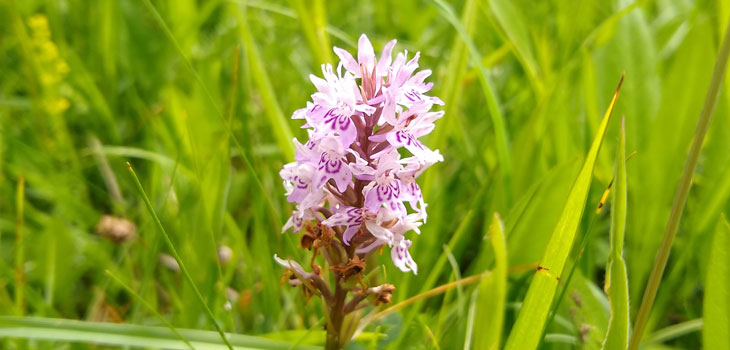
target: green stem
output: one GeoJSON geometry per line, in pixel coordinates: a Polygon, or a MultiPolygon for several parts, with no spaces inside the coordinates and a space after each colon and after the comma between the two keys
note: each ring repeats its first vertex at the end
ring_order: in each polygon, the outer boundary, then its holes
{"type": "Polygon", "coordinates": [[[632,337],[628,348],[634,350],[638,349],[650,315],[651,309],[653,305],[671,249],[672,243],[676,235],[679,223],[692,183],[692,179],[700,153],[704,139],[711,121],[716,102],[724,76],[730,51],[730,22],[724,36],[721,48],[716,61],[712,78],[700,116],[690,150],[686,160],[682,175],[674,200],[669,218],[657,256],[643,296],[641,305],[636,319],[632,337]]]}
{"type": "Polygon", "coordinates": [[[24,262],[25,258],[25,248],[23,230],[24,220],[23,222],[24,204],[24,196],[25,180],[23,175],[21,175],[18,180],[17,184],[16,199],[16,234],[15,257],[15,278],[15,306],[17,316],[24,316],[25,312],[24,290],[25,282],[24,262]]]}
{"type": "Polygon", "coordinates": [[[177,262],[186,280],[194,291],[199,301],[203,307],[207,315],[220,335],[223,341],[230,350],[234,350],[232,346],[229,342],[222,329],[216,320],[214,314],[205,301],[201,293],[194,282],[170,238],[163,226],[141,184],[135,172],[130,163],[127,163],[128,168],[135,182],[137,189],[140,194],[158,229],[161,232],[170,252],[177,262]]]}
{"type": "Polygon", "coordinates": [[[343,311],[345,299],[347,295],[347,291],[341,287],[339,281],[339,276],[336,275],[335,290],[335,303],[331,306],[330,311],[331,327],[327,327],[327,333],[325,350],[336,350],[341,349],[341,332],[344,315],[343,311]]]}

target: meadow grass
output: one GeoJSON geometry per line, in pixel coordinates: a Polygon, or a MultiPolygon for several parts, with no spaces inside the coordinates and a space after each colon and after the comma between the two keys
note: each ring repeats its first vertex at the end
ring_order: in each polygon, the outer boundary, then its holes
{"type": "MultiPolygon", "coordinates": [[[[320,75],[320,63],[333,63],[332,44],[354,53],[357,36],[366,32],[377,50],[391,38],[398,39],[397,50],[421,51],[421,67],[433,69],[434,94],[444,99],[446,114],[424,142],[444,155],[445,161],[430,168],[421,179],[430,219],[412,239],[419,275],[403,273],[393,266],[386,248],[369,279],[396,286],[392,304],[366,310],[351,349],[421,349],[502,348],[515,328],[545,349],[602,348],[608,332],[613,342],[624,343],[626,326],[633,326],[663,236],[730,15],[729,0],[543,1],[522,0],[406,1],[312,1],[0,0],[0,349],[72,349],[123,348],[219,349],[229,345],[243,349],[311,349],[325,341],[323,303],[281,283],[283,269],[274,263],[273,254],[305,262],[312,254],[299,248],[299,236],[279,233],[293,207],[287,202],[278,172],[293,156],[291,138],[307,136],[290,114],[304,105],[314,90],[308,74],[320,75]],[[131,221],[137,233],[121,243],[100,235],[100,221],[106,214],[131,221]],[[623,73],[625,78],[599,151],[591,143],[604,133],[602,120],[623,73]],[[607,274],[619,277],[624,262],[628,295],[614,282],[603,292],[607,274]],[[605,189],[624,170],[624,182],[605,198],[605,189]],[[562,279],[540,282],[545,269],[562,279]],[[621,167],[618,160],[635,152],[621,167]],[[129,175],[128,161],[138,177],[129,175]]],[[[696,164],[683,183],[689,191],[676,231],[653,306],[642,314],[642,349],[723,348],[729,324],[726,242],[729,229],[723,216],[730,208],[730,78],[717,80],[718,98],[705,140],[693,148],[696,164]]]]}

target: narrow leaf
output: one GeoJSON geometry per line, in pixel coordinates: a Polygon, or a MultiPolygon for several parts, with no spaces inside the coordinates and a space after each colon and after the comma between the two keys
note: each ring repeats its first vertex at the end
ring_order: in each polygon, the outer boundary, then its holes
{"type": "MultiPolygon", "coordinates": [[[[78,342],[140,348],[176,349],[185,350],[190,348],[168,328],[142,325],[91,322],[72,320],[47,318],[0,316],[0,338],[8,337],[66,342],[78,342]]],[[[236,350],[250,349],[263,350],[284,350],[290,348],[290,344],[260,337],[228,333],[227,337],[236,350]]],[[[177,329],[197,350],[210,349],[221,349],[226,347],[216,331],[177,329]]],[[[300,346],[296,349],[314,350],[320,348],[308,346],[300,346]]]]}
{"type": "Polygon", "coordinates": [[[676,191],[670,214],[654,264],[646,286],[640,307],[637,314],[632,335],[630,340],[629,349],[635,350],[639,348],[645,330],[646,330],[651,312],[671,250],[673,241],[677,233],[680,221],[693,181],[692,181],[702,148],[713,114],[727,67],[727,63],[730,57],[730,22],[729,22],[718,54],[713,73],[702,110],[696,126],[695,133],[685,163],[680,181],[676,191]]]}
{"type": "Polygon", "coordinates": [[[611,211],[611,232],[610,253],[607,265],[606,283],[604,288],[609,298],[611,315],[603,349],[626,349],[628,344],[629,320],[629,304],[627,270],[623,255],[623,245],[625,229],[627,204],[627,196],[625,142],[625,131],[624,120],[622,119],[618,150],[616,155],[615,186],[613,193],[613,203],[611,211]]]}
{"type": "Polygon", "coordinates": [[[703,334],[704,349],[730,350],[730,226],[725,218],[723,218],[713,240],[705,286],[705,292],[703,310],[704,327],[703,334]]]}
{"type": "Polygon", "coordinates": [[[129,162],[127,162],[128,169],[134,180],[135,185],[156,225],[163,237],[166,243],[168,248],[178,264],[183,275],[195,293],[199,303],[202,305],[209,319],[213,324],[218,332],[222,341],[229,349],[233,350],[232,346],[229,342],[215,316],[202,295],[177,251],[172,241],[163,226],[154,208],[144,190],[134,170],[129,162]]]}
{"type": "Polygon", "coordinates": [[[507,262],[506,247],[503,224],[498,214],[495,213],[491,224],[489,228],[488,237],[495,255],[495,265],[492,274],[488,275],[480,282],[476,310],[476,319],[483,328],[479,329],[475,334],[474,344],[476,349],[499,349],[504,319],[504,314],[507,284],[507,262]]]}
{"type": "Polygon", "coordinates": [[[262,101],[265,114],[268,119],[277,144],[287,160],[294,158],[294,150],[292,140],[294,136],[290,126],[277,100],[276,94],[270,80],[263,60],[259,52],[250,29],[246,15],[241,11],[235,11],[239,24],[239,30],[246,52],[247,60],[250,66],[249,71],[255,84],[262,101]]]}
{"type": "Polygon", "coordinates": [[[506,345],[506,349],[535,349],[539,342],[558,285],[559,279],[574,241],[575,236],[584,208],[586,199],[591,182],[594,165],[609,123],[623,79],[623,75],[617,89],[606,112],[583,165],[571,189],[557,225],[552,235],[529,288],[516,322],[511,332],[506,345]]]}

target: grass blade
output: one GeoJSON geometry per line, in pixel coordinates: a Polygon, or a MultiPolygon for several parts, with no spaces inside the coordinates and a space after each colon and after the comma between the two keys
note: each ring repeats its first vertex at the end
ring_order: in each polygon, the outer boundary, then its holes
{"type": "MultiPolygon", "coordinates": [[[[280,215],[254,167],[242,145],[234,133],[231,125],[224,115],[221,109],[205,84],[162,17],[150,0],[142,0],[144,4],[154,16],[160,26],[176,49],[188,69],[202,89],[213,107],[218,117],[222,122],[230,138],[238,150],[256,184],[261,190],[268,204],[275,227],[281,227],[280,215]]],[[[269,116],[274,124],[274,132],[281,150],[288,160],[294,157],[294,152],[291,142],[293,135],[274,96],[273,90],[264,71],[260,71],[261,65],[261,59],[257,54],[254,58],[258,66],[252,66],[252,70],[257,73],[255,79],[260,88],[264,103],[269,116]]],[[[250,38],[247,25],[241,11],[235,11],[239,17],[243,33],[245,38],[250,38]]],[[[255,47],[246,46],[248,50],[255,50],[255,47]]]]}
{"type": "Polygon", "coordinates": [[[138,191],[142,197],[146,206],[158,229],[161,233],[171,253],[177,262],[186,280],[194,291],[198,300],[203,307],[209,319],[213,324],[220,335],[221,338],[228,348],[233,350],[221,327],[217,321],[212,311],[206,302],[189,273],[185,265],[179,255],[169,236],[162,225],[160,220],[155,211],[138,178],[130,163],[127,163],[128,168],[133,178],[138,191]]]}
{"type": "Polygon", "coordinates": [[[704,321],[703,340],[704,347],[708,349],[730,350],[730,226],[725,218],[723,217],[713,240],[705,286],[705,293],[703,305],[703,317],[704,321]]]}
{"type": "Polygon", "coordinates": [[[271,124],[276,141],[286,160],[294,159],[294,150],[292,140],[294,136],[290,126],[281,109],[277,101],[276,94],[266,71],[265,66],[257,47],[250,29],[246,15],[242,9],[236,9],[235,11],[239,25],[239,31],[244,45],[247,58],[250,67],[249,71],[260,95],[265,113],[271,124]]]}
{"type": "MultiPolygon", "coordinates": [[[[0,316],[0,338],[8,337],[66,342],[80,342],[124,347],[169,349],[182,350],[188,349],[187,345],[166,327],[156,327],[143,325],[91,322],[62,319],[27,317],[0,316]]],[[[285,350],[289,348],[290,344],[254,336],[235,334],[227,334],[236,350],[285,350]]],[[[181,334],[191,342],[197,350],[208,350],[219,349],[224,345],[216,332],[187,329],[177,329],[181,334]]],[[[296,349],[315,350],[320,348],[309,346],[300,346],[296,349]]]]}
{"type": "Polygon", "coordinates": [[[561,274],[573,243],[577,229],[581,219],[592,177],[593,168],[610,120],[623,80],[623,75],[595,137],[582,168],[575,181],[569,194],[561,216],[548,244],[529,288],[516,322],[511,332],[506,345],[506,349],[535,349],[539,343],[558,283],[561,274]]]}
{"type": "Polygon", "coordinates": [[[627,203],[627,186],[625,144],[625,126],[624,119],[622,119],[618,150],[616,155],[615,186],[613,193],[613,204],[611,212],[611,232],[610,253],[606,269],[607,273],[606,282],[604,288],[609,298],[611,315],[605,340],[602,349],[623,349],[627,347],[629,331],[629,303],[627,269],[623,256],[623,245],[625,230],[627,203]]]}
{"type": "Polygon", "coordinates": [[[26,277],[24,268],[25,258],[25,247],[23,230],[24,222],[25,184],[25,178],[21,175],[18,180],[16,194],[16,230],[15,253],[15,311],[17,315],[21,316],[25,314],[25,303],[23,290],[25,286],[26,277]]]}
{"type": "Polygon", "coordinates": [[[191,349],[195,349],[191,343],[166,319],[151,305],[142,297],[137,293],[129,286],[122,281],[119,277],[113,274],[110,270],[105,270],[107,275],[121,286],[146,308],[159,320],[172,332],[191,349]]]}
{"type": "Polygon", "coordinates": [[[692,180],[706,134],[710,124],[725,73],[730,52],[730,23],[729,21],[723,40],[721,48],[718,54],[709,88],[706,97],[697,125],[692,143],[673,202],[669,218],[656,259],[649,278],[636,319],[629,349],[634,350],[638,349],[649,319],[651,311],[669,256],[674,238],[676,235],[680,219],[692,184],[692,180]]]}
{"type": "Polygon", "coordinates": [[[477,302],[476,317],[480,324],[486,326],[476,333],[474,342],[476,349],[499,349],[504,319],[504,314],[506,298],[507,280],[507,254],[503,224],[499,215],[495,212],[489,229],[488,238],[494,251],[495,257],[495,266],[492,274],[488,275],[480,282],[477,302]]]}
{"type": "Polygon", "coordinates": [[[325,8],[322,0],[311,1],[297,0],[290,0],[291,3],[296,12],[303,33],[312,53],[315,62],[314,66],[318,68],[321,64],[332,63],[331,50],[327,33],[326,28],[325,8]]]}
{"type": "Polygon", "coordinates": [[[524,17],[522,17],[523,13],[518,8],[516,4],[508,0],[489,0],[488,5],[497,22],[503,31],[509,42],[513,45],[515,54],[518,59],[525,70],[529,79],[533,84],[536,92],[542,93],[543,88],[542,82],[539,78],[539,68],[533,52],[529,31],[525,24],[528,23],[524,17]]]}
{"type": "Polygon", "coordinates": [[[463,40],[470,54],[473,63],[476,68],[477,74],[486,100],[490,118],[494,128],[497,153],[499,161],[502,179],[505,187],[506,202],[510,206],[512,194],[512,170],[511,161],[509,155],[509,141],[503,116],[500,103],[494,91],[493,84],[487,75],[486,70],[482,64],[483,60],[480,53],[471,39],[466,29],[459,20],[451,6],[442,0],[433,0],[442,15],[451,23],[463,40]]]}
{"type": "MultiPolygon", "coordinates": [[[[658,344],[665,343],[672,340],[703,329],[704,327],[704,323],[703,319],[694,319],[669,326],[659,330],[648,336],[647,339],[646,344],[658,344]]],[[[730,349],[730,347],[721,348],[723,347],[715,348],[705,342],[704,344],[706,349],[730,349]]],[[[722,334],[726,335],[729,333],[724,333],[722,334]]]]}

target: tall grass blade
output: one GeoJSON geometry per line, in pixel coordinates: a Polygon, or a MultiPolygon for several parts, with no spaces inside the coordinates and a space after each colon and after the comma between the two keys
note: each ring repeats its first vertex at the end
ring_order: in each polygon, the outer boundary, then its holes
{"type": "Polygon", "coordinates": [[[26,277],[24,268],[25,258],[25,242],[23,229],[24,223],[25,183],[25,179],[22,174],[18,179],[16,193],[16,224],[15,229],[16,233],[15,242],[15,308],[16,315],[21,316],[25,314],[25,303],[23,290],[25,286],[26,277]]]}
{"type": "MultiPolygon", "coordinates": [[[[271,212],[271,217],[276,227],[281,227],[280,216],[260,178],[257,172],[240,142],[234,133],[232,127],[223,114],[221,109],[200,76],[195,69],[164,20],[153,4],[148,0],[142,0],[145,5],[150,10],[169,39],[173,44],[187,67],[206,95],[213,107],[217,115],[224,125],[229,136],[238,150],[256,184],[260,189],[266,200],[271,212]]],[[[289,126],[284,118],[273,94],[273,90],[270,84],[266,85],[268,79],[264,72],[259,72],[256,76],[257,83],[261,82],[264,86],[261,92],[267,107],[272,107],[266,109],[275,124],[274,131],[281,150],[288,159],[294,158],[294,151],[290,142],[293,137],[289,126]]],[[[239,20],[247,33],[248,28],[240,11],[236,11],[239,17],[239,20]]],[[[256,67],[252,67],[253,72],[257,72],[256,67]]],[[[260,57],[257,62],[261,64],[260,57]]]]}
{"type": "Polygon", "coordinates": [[[125,283],[117,276],[113,274],[110,270],[105,270],[106,274],[118,284],[121,286],[146,308],[159,320],[172,332],[182,341],[187,345],[189,349],[195,349],[191,343],[166,319],[151,305],[142,297],[129,286],[125,283]]]}
{"type": "Polygon", "coordinates": [[[331,50],[326,30],[325,7],[322,0],[307,1],[301,0],[290,0],[299,20],[302,31],[313,55],[315,59],[314,66],[319,68],[319,65],[332,62],[331,50]]]}
{"type": "Polygon", "coordinates": [[[290,126],[287,121],[277,101],[276,94],[266,71],[265,66],[257,47],[251,32],[246,15],[242,10],[238,9],[235,11],[239,24],[239,30],[250,67],[249,71],[255,84],[262,101],[265,114],[268,118],[278,146],[287,160],[293,159],[294,155],[293,143],[291,142],[294,136],[290,126]]]}
{"type": "MultiPolygon", "coordinates": [[[[27,317],[0,316],[0,337],[8,337],[66,342],[79,342],[114,346],[153,349],[165,349],[184,350],[188,349],[187,345],[166,327],[158,327],[142,325],[90,322],[62,319],[27,317]]],[[[254,336],[235,334],[228,334],[231,344],[238,350],[289,350],[290,344],[254,336]]],[[[197,350],[208,350],[221,349],[224,345],[216,332],[187,329],[177,329],[181,334],[190,341],[197,350]]],[[[316,350],[318,347],[300,345],[297,349],[308,350],[316,350]]]]}
{"type": "MultiPolygon", "coordinates": [[[[668,342],[676,338],[679,338],[688,334],[704,329],[704,322],[702,318],[685,321],[677,324],[673,324],[657,331],[647,337],[645,344],[659,344],[668,342]]],[[[724,348],[715,348],[707,345],[706,349],[728,349],[728,347],[724,348]]]]}
{"type": "Polygon", "coordinates": [[[706,278],[703,311],[704,326],[703,333],[703,344],[706,349],[730,350],[730,225],[724,216],[714,236],[708,266],[708,270],[706,278]]]}
{"type": "Polygon", "coordinates": [[[542,83],[539,79],[539,70],[537,62],[534,55],[529,32],[526,26],[527,20],[522,16],[523,12],[519,10],[516,4],[508,0],[488,0],[489,8],[509,41],[513,45],[516,56],[524,68],[530,80],[534,85],[536,92],[540,93],[543,89],[542,83]]]}
{"type": "Polygon", "coordinates": [[[488,238],[495,256],[495,265],[492,273],[480,281],[477,300],[476,311],[476,318],[479,322],[479,330],[475,333],[474,340],[475,349],[499,349],[504,320],[504,314],[506,298],[507,284],[507,252],[504,231],[504,226],[499,215],[495,212],[488,233],[488,238]]]}
{"type": "Polygon", "coordinates": [[[623,80],[623,75],[609,105],[580,172],[577,177],[571,189],[557,225],[546,248],[529,288],[516,322],[511,332],[506,345],[506,349],[517,349],[524,350],[536,348],[540,340],[550,308],[558,286],[559,279],[572,246],[579,223],[581,219],[592,177],[593,168],[610,120],[623,80]]]}
{"type": "Polygon", "coordinates": [[[612,209],[611,214],[610,252],[606,269],[607,273],[606,282],[604,287],[610,302],[610,318],[606,337],[601,349],[625,349],[628,343],[629,327],[629,298],[627,270],[623,255],[623,244],[625,231],[627,204],[627,186],[625,144],[625,125],[623,117],[622,120],[616,162],[612,209]]]}
{"type": "Polygon", "coordinates": [[[157,227],[164,239],[170,252],[178,264],[186,280],[194,291],[199,302],[203,307],[209,319],[220,335],[223,342],[229,349],[233,350],[221,327],[217,321],[212,311],[205,300],[188,271],[188,270],[180,257],[172,241],[162,225],[160,220],[155,211],[153,206],[145,192],[131,164],[127,163],[128,168],[134,180],[135,185],[154,221],[157,227]]]}
{"type": "Polygon", "coordinates": [[[642,300],[641,305],[637,314],[633,332],[628,349],[634,350],[638,349],[648,322],[651,311],[669,256],[674,238],[676,234],[681,216],[692,184],[692,180],[702,147],[705,136],[709,127],[726,70],[728,58],[730,57],[730,21],[727,26],[720,50],[718,54],[708,92],[698,121],[690,150],[686,160],[682,174],[672,206],[669,218],[642,300]]]}
{"type": "Polygon", "coordinates": [[[476,67],[478,78],[486,100],[490,118],[492,122],[496,139],[495,141],[500,167],[502,179],[504,183],[506,199],[508,206],[511,202],[512,192],[512,170],[511,161],[509,155],[509,142],[506,127],[499,100],[494,92],[493,84],[487,74],[486,70],[482,64],[483,60],[481,55],[469,35],[467,31],[454,12],[452,7],[442,0],[433,0],[440,12],[451,24],[456,30],[464,42],[470,54],[472,60],[472,64],[476,67]]]}

